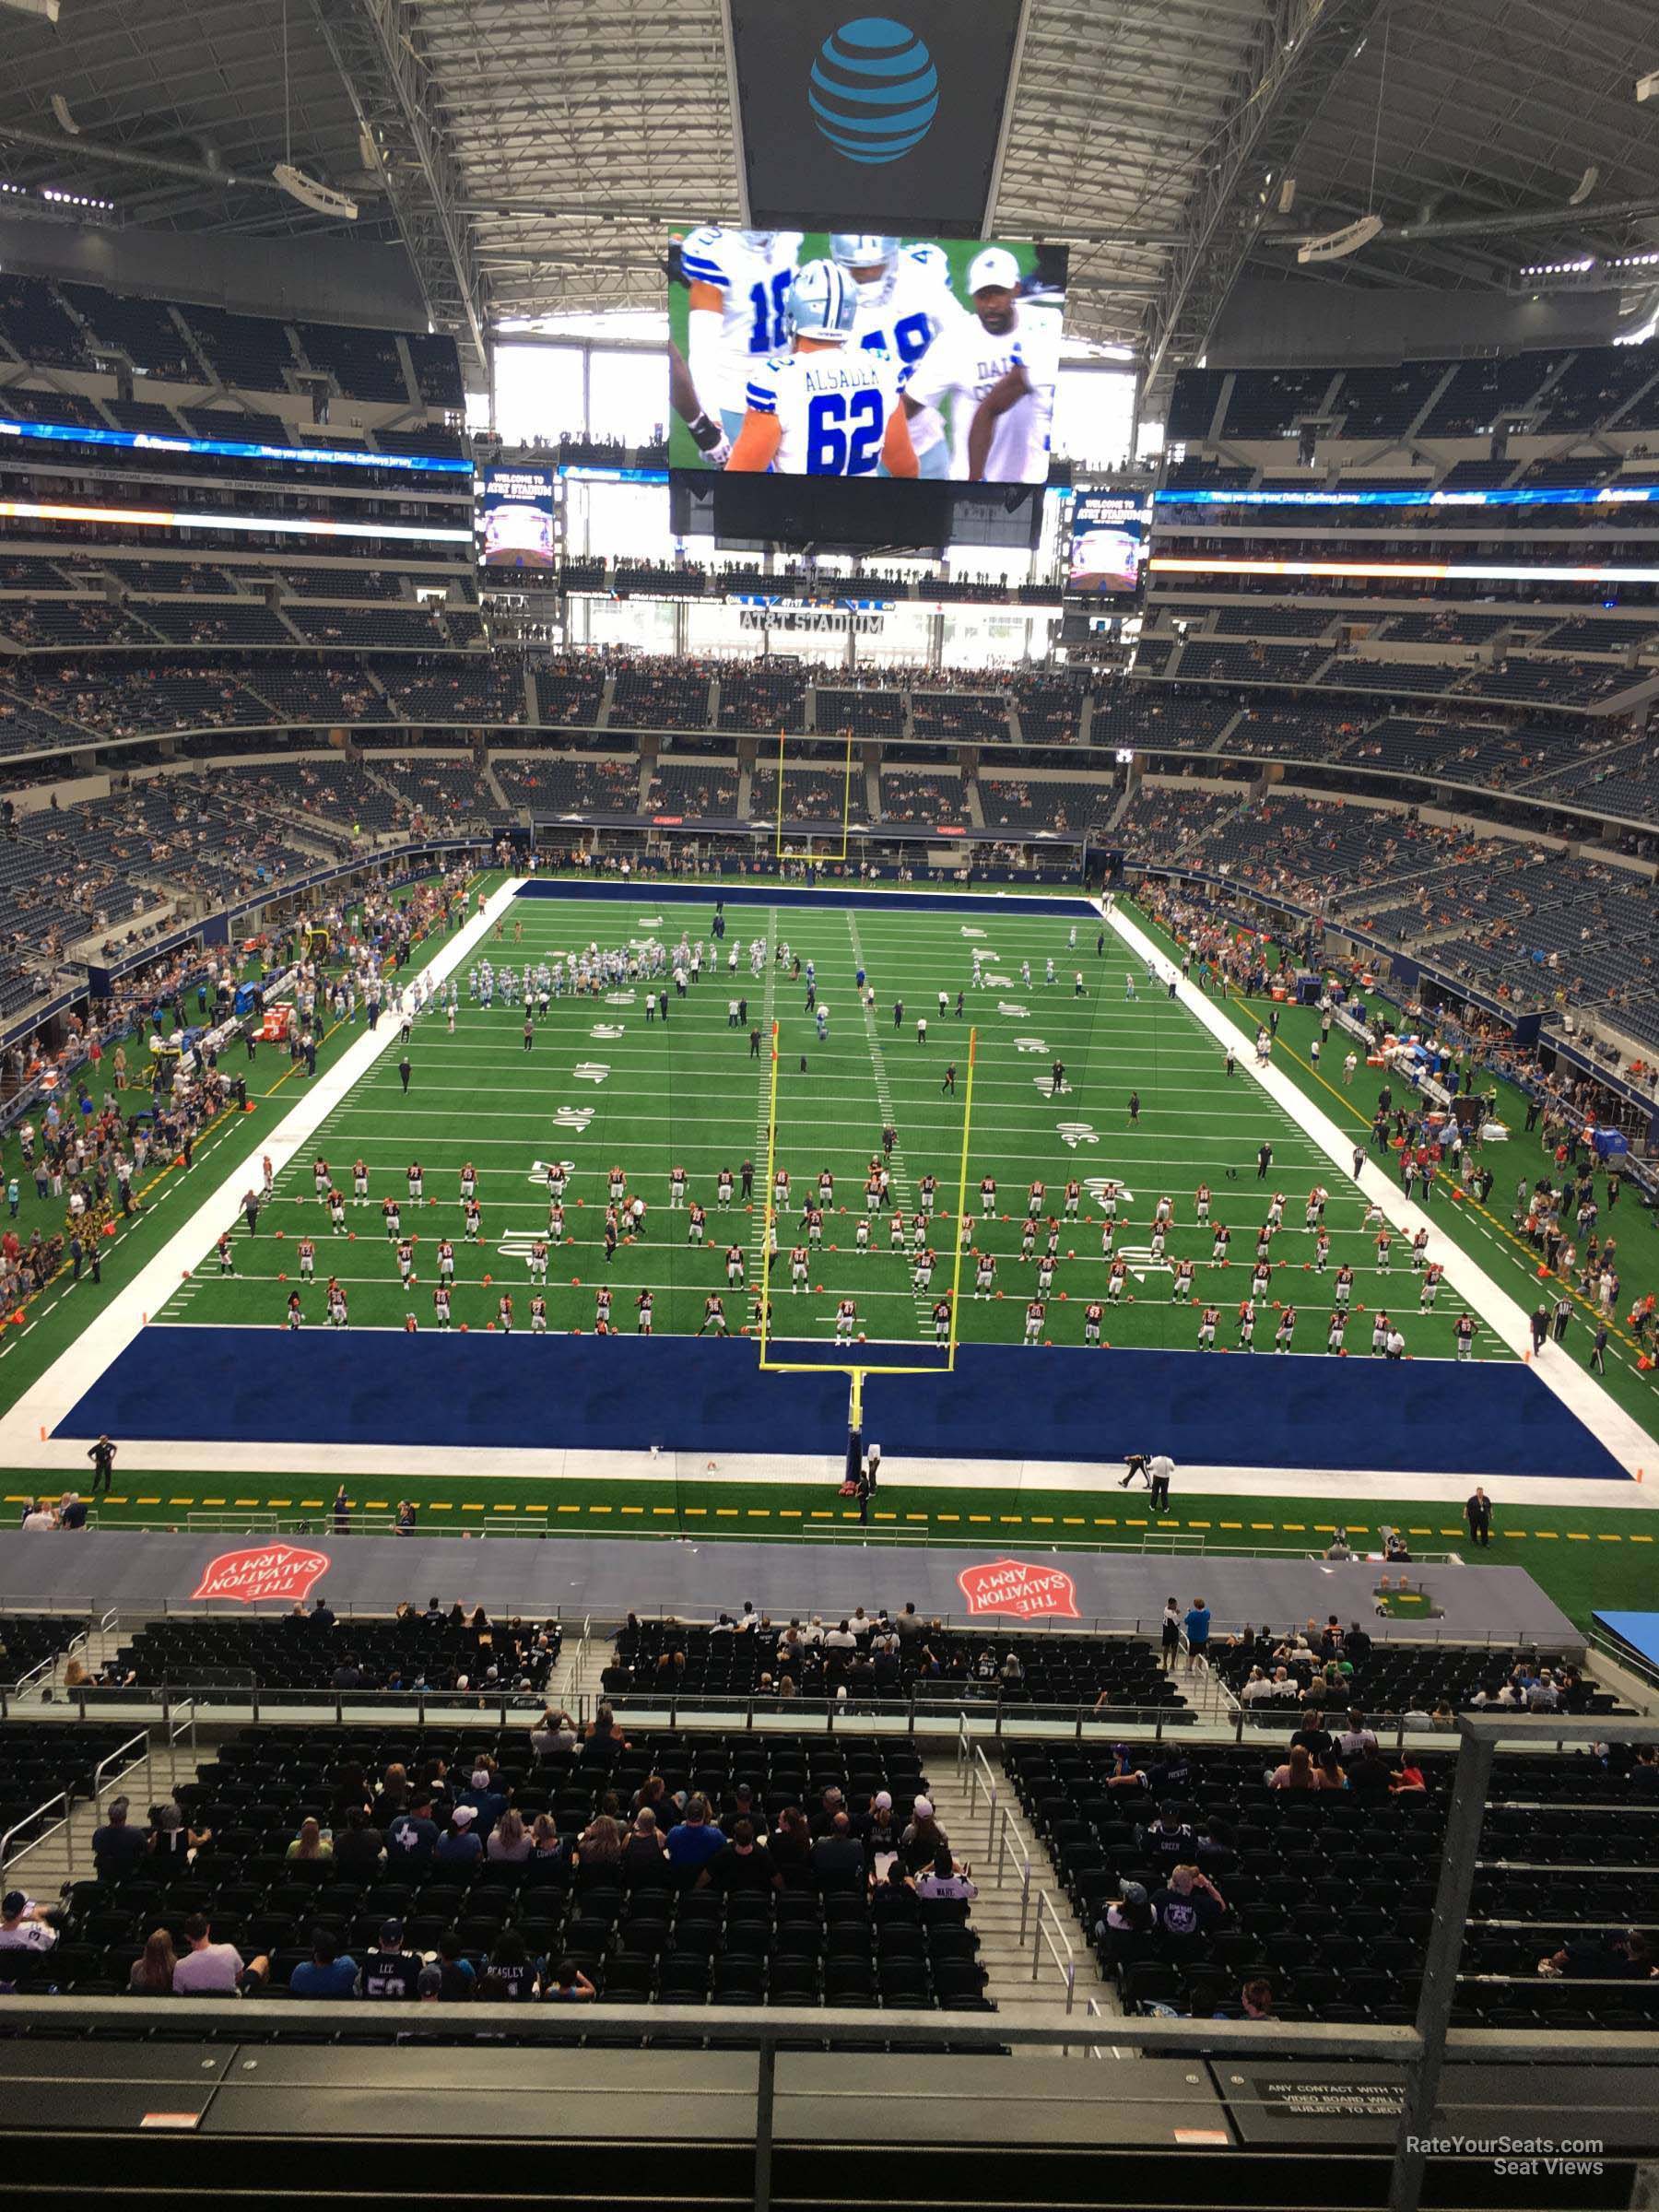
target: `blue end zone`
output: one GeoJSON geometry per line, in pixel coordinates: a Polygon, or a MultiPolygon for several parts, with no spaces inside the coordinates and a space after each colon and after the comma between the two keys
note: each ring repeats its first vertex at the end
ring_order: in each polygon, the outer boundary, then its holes
{"type": "MultiPolygon", "coordinates": [[[[838,1374],[763,1375],[752,1340],[329,1332],[151,1325],[117,1359],[59,1426],[59,1436],[224,1441],[229,1452],[262,1441],[455,1447],[840,1453],[845,1439],[849,1385],[838,1374]]],[[[1524,1364],[1390,1363],[1275,1355],[1200,1357],[1192,1352],[960,1347],[955,1375],[868,1379],[864,1429],[891,1457],[1113,1462],[1132,1448],[1165,1448],[1180,1465],[1445,1472],[1474,1477],[1576,1477],[1626,1480],[1625,1470],[1524,1364]]]]}
{"type": "Polygon", "coordinates": [[[1051,896],[1005,895],[992,888],[970,892],[889,891],[878,884],[839,888],[756,884],[712,879],[702,886],[622,882],[608,877],[596,880],[531,878],[522,885],[515,896],[522,899],[620,900],[649,911],[661,905],[694,905],[712,912],[717,901],[731,906],[846,908],[929,911],[945,914],[980,912],[1014,913],[1099,921],[1098,910],[1081,891],[1051,896]]]}

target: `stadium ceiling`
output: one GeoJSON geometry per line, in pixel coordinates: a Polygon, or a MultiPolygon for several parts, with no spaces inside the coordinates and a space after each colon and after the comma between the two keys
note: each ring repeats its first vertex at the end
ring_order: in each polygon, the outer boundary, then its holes
{"type": "MultiPolygon", "coordinates": [[[[1524,266],[1641,253],[1659,241],[1659,103],[1637,105],[1635,80],[1659,65],[1653,0],[1600,0],[1581,26],[1548,0],[1031,0],[992,228],[1072,241],[1071,326],[1078,335],[1133,347],[1158,382],[1201,353],[1241,274],[1374,288],[1517,289],[1524,266]],[[1375,213],[1385,228],[1353,257],[1298,270],[1294,242],[1375,213]]],[[[335,229],[402,242],[437,322],[477,352],[493,322],[660,302],[665,226],[736,215],[736,155],[722,0],[62,0],[59,24],[3,13],[7,65],[0,89],[0,175],[37,194],[41,185],[114,200],[117,222],[270,235],[335,229]],[[273,185],[270,171],[289,150],[298,166],[359,201],[356,224],[308,212],[273,185]]]]}

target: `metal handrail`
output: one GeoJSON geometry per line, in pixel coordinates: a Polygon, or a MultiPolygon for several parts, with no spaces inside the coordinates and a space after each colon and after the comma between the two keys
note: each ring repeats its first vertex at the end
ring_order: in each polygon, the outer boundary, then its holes
{"type": "Polygon", "coordinates": [[[65,1837],[65,1862],[69,1874],[73,1877],[73,1843],[72,1800],[69,1791],[61,1791],[36,1806],[0,1836],[0,1877],[15,1858],[22,1858],[62,1830],[65,1837]],[[34,1836],[15,1853],[9,1850],[14,1839],[46,1816],[58,1805],[64,1808],[61,1818],[34,1836]]]}
{"type": "Polygon", "coordinates": [[[189,1770],[194,1774],[198,1763],[197,1711],[196,1700],[192,1695],[172,1708],[165,1723],[169,1783],[170,1789],[176,1789],[178,1782],[178,1762],[177,1746],[187,1729],[190,1737],[189,1770]]]}
{"type": "Polygon", "coordinates": [[[145,1767],[147,1791],[153,1794],[153,1755],[150,1733],[147,1725],[119,1746],[94,1768],[92,1803],[94,1814],[101,1818],[103,1792],[107,1780],[118,1780],[135,1770],[141,1762],[145,1767]],[[134,1755],[113,1778],[109,1771],[130,1752],[134,1755]]]}
{"type": "Polygon", "coordinates": [[[10,1687],[10,1695],[20,1700],[26,1698],[33,1688],[43,1687],[43,1678],[49,1679],[55,1672],[59,1658],[65,1654],[54,1653],[20,1676],[10,1687]]]}
{"type": "Polygon", "coordinates": [[[1031,1980],[1035,1983],[1040,1978],[1042,1948],[1045,1945],[1065,1984],[1066,1992],[1065,2010],[1068,2016],[1073,2009],[1076,1981],[1076,1959],[1075,1951],[1048,1891],[1039,1888],[1036,1893],[1037,1908],[1033,1945],[1031,1980]],[[1063,1959],[1054,1941],[1055,1936],[1065,1953],[1063,1959]],[[1053,1935],[1045,1924],[1045,1916],[1053,1924],[1053,1935]]]}
{"type": "Polygon", "coordinates": [[[993,1877],[994,1886],[1001,1888],[1010,1843],[1019,1861],[1020,1909],[1018,1940],[1023,1944],[1026,1934],[1034,1868],[1030,1854],[1013,1824],[1012,1808],[1005,1807],[998,1827],[996,1853],[993,1877]]]}
{"type": "Polygon", "coordinates": [[[985,1801],[988,1821],[985,1854],[990,1855],[994,1841],[999,1796],[996,1780],[982,1748],[974,1744],[966,1769],[969,1819],[973,1818],[978,1800],[982,1794],[985,1801]]]}

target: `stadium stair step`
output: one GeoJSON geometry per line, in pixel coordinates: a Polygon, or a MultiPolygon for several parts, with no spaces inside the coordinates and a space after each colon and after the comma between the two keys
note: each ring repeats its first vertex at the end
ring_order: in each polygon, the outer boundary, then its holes
{"type": "Polygon", "coordinates": [[[969,1865],[979,1893],[971,1907],[970,1924],[981,1940],[980,1962],[987,1973],[985,1994],[1009,2019],[1048,2025],[1064,2017],[1067,1986],[1045,1943],[1038,1947],[1036,1896],[1044,1891],[1071,1947],[1076,1971],[1073,2013],[1082,2017],[1091,1997],[1105,2010],[1117,2011],[1116,1995],[1100,1982],[1093,1952],[1046,1850],[1024,1818],[1012,1783],[995,1758],[986,1755],[998,1793],[994,1827],[1000,1840],[1006,1816],[1007,1841],[997,1882],[997,1848],[991,1841],[992,1822],[982,1793],[971,1794],[965,1777],[959,1782],[950,1752],[943,1743],[929,1747],[925,1758],[935,1818],[950,1840],[954,1855],[969,1865]],[[1030,1862],[1030,1894],[1021,1935],[1023,1852],[1030,1862]],[[1033,1980],[1033,1952],[1038,1951],[1038,1972],[1033,1980]]]}

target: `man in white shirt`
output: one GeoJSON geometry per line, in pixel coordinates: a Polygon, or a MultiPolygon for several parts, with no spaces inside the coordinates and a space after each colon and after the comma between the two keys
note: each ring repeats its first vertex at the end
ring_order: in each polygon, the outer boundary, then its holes
{"type": "Polygon", "coordinates": [[[41,1906],[21,1891],[7,1892],[0,1905],[0,1950],[47,1952],[57,1947],[59,1939],[55,1911],[41,1906]]]}
{"type": "Polygon", "coordinates": [[[969,283],[973,314],[941,329],[904,384],[904,409],[913,418],[931,406],[948,409],[952,447],[951,477],[963,481],[1043,483],[1047,480],[1051,428],[1059,365],[1061,318],[1055,310],[1021,298],[1019,264],[1006,247],[989,246],[970,265],[969,283]]]}
{"type": "Polygon", "coordinates": [[[182,1995],[237,1995],[250,1981],[263,1983],[268,1977],[269,1959],[265,1954],[246,1963],[233,1944],[212,1942],[210,1924],[206,1915],[194,1914],[186,1922],[184,1931],[189,1947],[176,1962],[173,1976],[173,1994],[182,1995]]]}
{"type": "Polygon", "coordinates": [[[1174,1471],[1174,1463],[1167,1453],[1159,1453],[1152,1455],[1147,1465],[1149,1483],[1149,1505],[1155,1511],[1167,1511],[1170,1503],[1170,1486],[1174,1471]]]}

